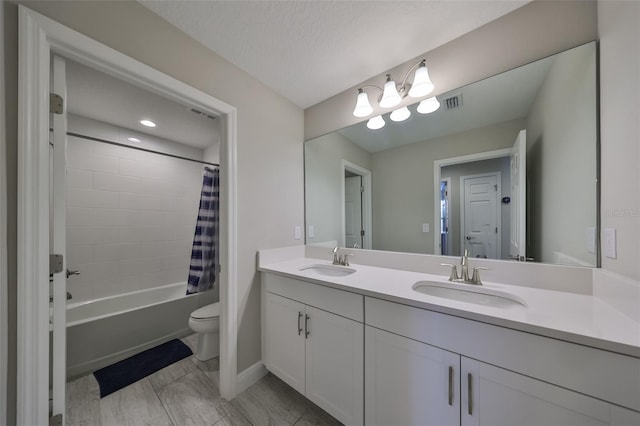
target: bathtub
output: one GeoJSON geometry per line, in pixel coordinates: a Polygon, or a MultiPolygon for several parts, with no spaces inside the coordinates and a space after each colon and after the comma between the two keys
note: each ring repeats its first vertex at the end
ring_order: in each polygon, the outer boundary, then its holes
{"type": "Polygon", "coordinates": [[[91,372],[172,339],[183,337],[191,333],[188,324],[190,313],[199,307],[214,302],[217,296],[213,291],[185,296],[186,284],[183,282],[94,300],[67,304],[67,378],[71,379],[91,372]]]}

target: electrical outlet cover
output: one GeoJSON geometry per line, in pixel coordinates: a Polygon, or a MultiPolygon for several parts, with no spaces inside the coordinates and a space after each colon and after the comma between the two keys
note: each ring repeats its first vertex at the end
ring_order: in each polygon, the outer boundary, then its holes
{"type": "Polygon", "coordinates": [[[613,259],[617,259],[616,242],[616,228],[604,228],[604,255],[609,258],[613,259]]]}

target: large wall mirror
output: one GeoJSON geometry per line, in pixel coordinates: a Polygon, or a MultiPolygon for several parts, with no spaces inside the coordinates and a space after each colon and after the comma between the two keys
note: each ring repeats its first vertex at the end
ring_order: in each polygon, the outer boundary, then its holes
{"type": "Polygon", "coordinates": [[[312,245],[336,245],[388,251],[459,256],[466,248],[472,257],[522,260],[571,265],[598,266],[598,210],[597,205],[598,153],[596,43],[592,42],[437,96],[441,107],[430,114],[417,113],[415,105],[409,107],[412,116],[401,122],[394,122],[384,115],[385,127],[372,131],[363,122],[305,142],[305,179],[306,243],[312,245]]]}

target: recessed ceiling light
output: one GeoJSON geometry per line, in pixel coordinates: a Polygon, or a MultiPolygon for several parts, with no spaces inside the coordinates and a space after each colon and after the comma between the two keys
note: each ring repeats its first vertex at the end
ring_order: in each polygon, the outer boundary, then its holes
{"type": "Polygon", "coordinates": [[[141,142],[141,140],[137,138],[133,137],[129,137],[128,139],[130,142],[134,142],[137,143],[141,142]]]}
{"type": "Polygon", "coordinates": [[[155,123],[152,121],[144,119],[145,120],[140,120],[140,124],[141,124],[147,127],[152,127],[150,128],[156,127],[156,123],[155,123]]]}

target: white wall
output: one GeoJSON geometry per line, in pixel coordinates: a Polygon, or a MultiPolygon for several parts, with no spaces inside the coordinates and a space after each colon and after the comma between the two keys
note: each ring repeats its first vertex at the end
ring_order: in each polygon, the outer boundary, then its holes
{"type": "Polygon", "coordinates": [[[596,227],[597,204],[596,199],[597,129],[596,92],[596,53],[591,44],[565,52],[554,59],[527,117],[527,183],[529,227],[531,237],[527,242],[527,255],[543,262],[557,263],[557,256],[562,255],[563,259],[570,259],[578,265],[596,265],[596,254],[588,252],[586,246],[587,229],[596,227]]]}
{"type": "MultiPolygon", "coordinates": [[[[67,289],[73,296],[73,301],[77,302],[187,281],[191,250],[198,210],[203,168],[202,164],[128,148],[93,141],[71,136],[68,140],[67,153],[67,242],[68,269],[80,271],[80,275],[67,279],[67,289]]],[[[95,137],[118,141],[119,128],[80,117],[69,116],[69,131],[95,137]]],[[[202,150],[184,146],[168,141],[155,139],[154,144],[157,151],[177,153],[198,160],[202,159],[202,150]]]]}
{"type": "Polygon", "coordinates": [[[600,87],[601,181],[601,214],[602,228],[614,228],[617,232],[617,259],[611,259],[603,255],[602,262],[603,269],[640,281],[640,275],[640,147],[640,3],[635,1],[599,1],[598,6],[598,29],[600,40],[600,87]]]}
{"type": "Polygon", "coordinates": [[[342,235],[342,187],[344,180],[343,159],[371,171],[371,155],[337,132],[334,132],[305,143],[305,200],[307,216],[307,226],[314,225],[314,238],[308,238],[307,244],[314,244],[337,240],[339,245],[344,246],[344,235],[342,235]]]}
{"type": "Polygon", "coordinates": [[[431,254],[435,253],[433,231],[435,227],[434,208],[434,161],[454,157],[510,147],[524,124],[524,120],[514,120],[500,124],[473,130],[374,153],[372,159],[373,249],[381,250],[431,254]],[[431,232],[423,234],[422,227],[424,223],[429,223],[431,232]]]}
{"type": "Polygon", "coordinates": [[[460,233],[462,228],[461,219],[461,196],[460,177],[470,175],[475,175],[485,173],[491,173],[499,171],[501,174],[501,193],[498,194],[499,209],[501,210],[501,223],[499,224],[501,231],[501,252],[499,255],[501,259],[508,259],[509,252],[511,216],[510,205],[501,203],[502,197],[510,196],[510,157],[503,157],[494,159],[478,161],[441,167],[441,179],[449,177],[451,180],[451,186],[449,190],[450,208],[450,255],[462,255],[460,233]]]}

